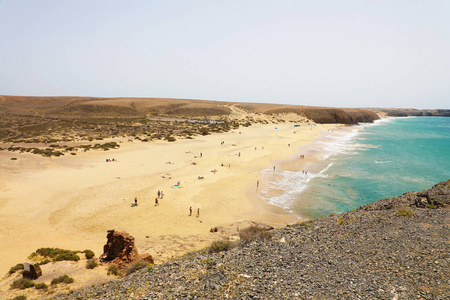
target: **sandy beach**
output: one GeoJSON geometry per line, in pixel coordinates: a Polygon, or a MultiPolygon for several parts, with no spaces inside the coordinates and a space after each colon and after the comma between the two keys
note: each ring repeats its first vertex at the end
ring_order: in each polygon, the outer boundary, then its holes
{"type": "MultiPolygon", "coordinates": [[[[289,214],[277,207],[268,204],[258,198],[256,183],[260,178],[260,170],[278,166],[276,160],[290,157],[299,151],[298,147],[314,140],[319,132],[333,128],[338,125],[324,125],[295,127],[290,123],[264,125],[258,124],[224,133],[196,137],[171,143],[164,141],[148,143],[130,142],[126,138],[121,139],[119,150],[79,152],[74,156],[47,158],[26,153],[0,151],[0,238],[4,246],[0,249],[0,274],[5,274],[11,266],[24,261],[30,253],[41,247],[56,247],[74,250],[91,249],[99,256],[106,241],[107,229],[125,231],[135,237],[139,253],[151,253],[157,263],[209,245],[214,240],[223,238],[220,233],[209,233],[211,227],[222,226],[224,230],[237,230],[239,223],[248,220],[260,222],[277,227],[297,221],[298,217],[289,214]],[[164,191],[164,198],[155,206],[158,190],[164,191]],[[139,202],[137,207],[130,206],[136,196],[139,202]],[[194,212],[188,217],[190,206],[194,212]],[[200,209],[200,216],[196,217],[197,209],[200,209]],[[114,163],[105,161],[114,158],[114,163]]],[[[264,188],[264,182],[260,182],[259,189],[264,188]]],[[[308,156],[302,162],[308,163],[308,156]]]]}

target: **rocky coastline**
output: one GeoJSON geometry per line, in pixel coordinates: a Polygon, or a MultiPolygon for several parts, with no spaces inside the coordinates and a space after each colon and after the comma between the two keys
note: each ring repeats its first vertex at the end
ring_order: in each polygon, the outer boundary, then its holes
{"type": "Polygon", "coordinates": [[[188,254],[181,258],[140,270],[126,277],[62,295],[57,296],[58,299],[254,299],[446,299],[450,293],[449,282],[450,274],[449,257],[450,249],[448,241],[449,229],[450,179],[439,183],[430,189],[419,192],[408,192],[399,197],[384,199],[361,207],[356,210],[296,224],[272,231],[246,242],[241,241],[239,245],[227,251],[209,253],[207,249],[188,254]]]}

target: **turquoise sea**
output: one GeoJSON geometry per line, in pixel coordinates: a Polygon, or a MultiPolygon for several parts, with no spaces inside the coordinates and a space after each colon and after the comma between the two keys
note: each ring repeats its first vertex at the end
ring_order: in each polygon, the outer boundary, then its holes
{"type": "Polygon", "coordinates": [[[370,124],[364,124],[360,126],[343,128],[332,132],[324,132],[316,142],[299,148],[299,153],[315,157],[316,161],[305,166],[294,160],[284,162],[284,171],[273,172],[269,169],[262,172],[263,181],[268,182],[259,194],[269,202],[279,206],[304,218],[312,218],[347,211],[380,199],[400,195],[406,192],[426,189],[441,181],[450,179],[450,118],[438,117],[410,117],[406,118],[385,118],[370,124]],[[296,170],[296,165],[302,166],[296,170]]]}

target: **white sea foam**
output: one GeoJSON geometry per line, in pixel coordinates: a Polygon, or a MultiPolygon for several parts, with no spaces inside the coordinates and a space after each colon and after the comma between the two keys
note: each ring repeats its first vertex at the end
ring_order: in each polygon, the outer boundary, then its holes
{"type": "Polygon", "coordinates": [[[354,129],[350,131],[333,132],[331,135],[324,135],[322,139],[316,142],[322,147],[321,155],[320,159],[327,159],[330,157],[340,154],[350,154],[355,153],[356,150],[364,150],[365,146],[364,144],[356,143],[355,140],[359,134],[360,129],[354,129]]]}
{"type": "MultiPolygon", "coordinates": [[[[311,166],[306,166],[307,174],[305,174],[301,171],[291,172],[293,171],[277,171],[275,172],[271,169],[262,170],[262,178],[265,183],[264,189],[260,191],[260,196],[271,204],[281,207],[287,211],[292,211],[293,203],[299,199],[299,195],[308,188],[308,183],[315,178],[329,178],[327,172],[333,164],[332,159],[334,156],[344,154],[353,154],[375,147],[369,144],[364,144],[365,138],[360,136],[362,130],[367,127],[372,126],[376,126],[392,122],[394,118],[383,118],[372,123],[359,125],[360,126],[339,130],[327,131],[323,132],[319,135],[320,139],[306,147],[318,158],[321,163],[311,166]],[[321,167],[322,162],[326,163],[321,167]]],[[[387,161],[379,163],[389,163],[387,161]]]]}
{"type": "Polygon", "coordinates": [[[374,161],[375,163],[380,164],[392,163],[394,161],[374,161]]]}
{"type": "Polygon", "coordinates": [[[298,195],[302,193],[307,187],[308,182],[314,178],[319,177],[327,177],[325,171],[334,164],[330,162],[324,169],[317,173],[314,173],[310,171],[300,171],[296,172],[288,171],[278,171],[274,172],[270,169],[262,170],[262,177],[266,185],[265,189],[260,192],[260,196],[269,203],[281,207],[287,211],[291,211],[292,205],[295,200],[298,199],[298,195]]]}

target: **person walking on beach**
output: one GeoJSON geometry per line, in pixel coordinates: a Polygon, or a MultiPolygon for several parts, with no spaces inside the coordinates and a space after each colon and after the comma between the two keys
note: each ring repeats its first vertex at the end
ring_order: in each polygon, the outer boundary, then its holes
{"type": "Polygon", "coordinates": [[[258,189],[259,185],[259,180],[257,180],[256,188],[257,187],[258,189]]]}
{"type": "Polygon", "coordinates": [[[275,166],[273,166],[273,170],[275,173],[275,166]]]}
{"type": "Polygon", "coordinates": [[[161,193],[159,189],[157,193],[158,198],[160,198],[161,193]]]}
{"type": "Polygon", "coordinates": [[[196,218],[197,217],[198,218],[200,214],[200,210],[198,207],[197,212],[196,218]]]}
{"type": "Polygon", "coordinates": [[[135,197],[134,202],[133,204],[132,202],[132,206],[137,206],[138,205],[137,201],[137,197],[135,197]]]}
{"type": "Polygon", "coordinates": [[[155,206],[158,206],[159,205],[158,198],[155,198],[155,206]]]}
{"type": "Polygon", "coordinates": [[[162,190],[160,194],[161,198],[162,200],[164,196],[164,195],[163,191],[162,190]]]}
{"type": "Polygon", "coordinates": [[[189,216],[192,216],[192,205],[189,209],[189,216]]]}

